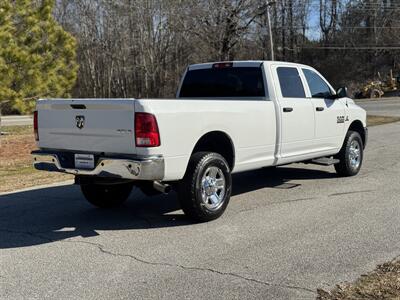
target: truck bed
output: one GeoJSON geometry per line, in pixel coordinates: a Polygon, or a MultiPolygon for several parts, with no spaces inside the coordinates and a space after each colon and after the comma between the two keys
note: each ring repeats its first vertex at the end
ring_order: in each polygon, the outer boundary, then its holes
{"type": "Polygon", "coordinates": [[[147,157],[162,156],[165,161],[165,180],[176,180],[182,178],[191,154],[200,138],[209,132],[222,132],[228,136],[235,148],[235,164],[233,172],[249,170],[261,165],[271,164],[275,158],[274,154],[276,149],[276,124],[274,102],[268,101],[237,99],[94,99],[52,99],[50,100],[39,100],[37,105],[39,129],[39,138],[38,145],[41,150],[57,150],[88,154],[104,154],[108,156],[119,154],[147,157]],[[141,112],[152,113],[156,118],[160,134],[161,145],[157,147],[136,147],[135,140],[135,113],[141,112]],[[79,128],[76,117],[84,117],[83,128],[79,128]]]}

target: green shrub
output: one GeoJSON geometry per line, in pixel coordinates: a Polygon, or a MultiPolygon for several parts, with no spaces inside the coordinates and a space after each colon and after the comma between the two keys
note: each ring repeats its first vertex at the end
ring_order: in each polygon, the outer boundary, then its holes
{"type": "Polygon", "coordinates": [[[76,61],[76,40],[53,19],[52,12],[54,5],[54,0],[18,0],[16,1],[1,1],[0,8],[0,102],[11,100],[12,106],[22,113],[30,113],[34,108],[36,99],[47,97],[67,97],[69,92],[75,84],[78,67],[76,61]]]}

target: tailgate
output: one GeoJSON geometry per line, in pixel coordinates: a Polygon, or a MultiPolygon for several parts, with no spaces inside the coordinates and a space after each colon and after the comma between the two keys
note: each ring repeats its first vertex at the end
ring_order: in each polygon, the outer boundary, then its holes
{"type": "Polygon", "coordinates": [[[71,99],[69,100],[39,100],[37,104],[38,116],[39,138],[38,144],[40,148],[81,151],[96,153],[114,153],[135,154],[134,125],[134,99],[71,99]]]}

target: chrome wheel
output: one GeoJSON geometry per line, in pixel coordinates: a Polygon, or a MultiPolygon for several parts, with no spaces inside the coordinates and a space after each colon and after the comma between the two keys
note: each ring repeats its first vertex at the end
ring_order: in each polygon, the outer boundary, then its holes
{"type": "Polygon", "coordinates": [[[217,167],[213,166],[206,169],[202,178],[201,183],[201,189],[202,203],[207,209],[212,210],[218,210],[223,203],[224,198],[226,189],[226,182],[225,177],[222,170],[217,167]]]}
{"type": "Polygon", "coordinates": [[[352,168],[356,169],[360,166],[361,160],[361,155],[360,144],[357,140],[353,140],[350,145],[349,150],[349,161],[352,168]]]}

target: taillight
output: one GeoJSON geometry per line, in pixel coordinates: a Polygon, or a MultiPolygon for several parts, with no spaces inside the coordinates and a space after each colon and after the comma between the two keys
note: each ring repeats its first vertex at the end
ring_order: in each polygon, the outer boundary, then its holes
{"type": "Polygon", "coordinates": [[[157,122],[155,116],[151,114],[147,113],[141,113],[137,112],[135,115],[135,139],[137,147],[155,147],[160,146],[160,137],[157,122]]]}
{"type": "Polygon", "coordinates": [[[37,141],[39,140],[38,123],[38,111],[34,111],[33,116],[33,124],[35,139],[37,141]]]}
{"type": "Polygon", "coordinates": [[[223,62],[219,63],[214,63],[212,66],[213,68],[218,69],[227,68],[231,68],[233,67],[233,63],[231,62],[223,62]]]}

